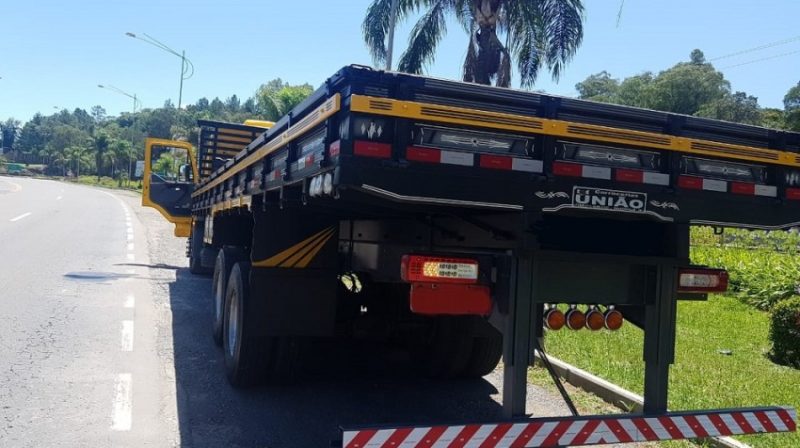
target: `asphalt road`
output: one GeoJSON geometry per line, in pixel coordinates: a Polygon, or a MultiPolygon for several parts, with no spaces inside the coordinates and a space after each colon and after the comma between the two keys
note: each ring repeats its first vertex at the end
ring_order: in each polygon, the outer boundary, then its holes
{"type": "MultiPolygon", "coordinates": [[[[412,366],[402,354],[352,344],[334,346],[319,355],[313,371],[293,385],[242,391],[232,389],[224,379],[221,351],[212,343],[210,279],[189,274],[185,255],[185,239],[173,238],[171,226],[153,210],[139,207],[139,195],[43,180],[0,176],[0,447],[103,447],[107,446],[164,447],[329,447],[341,425],[491,420],[499,417],[500,370],[478,381],[438,382],[410,375],[412,366]]],[[[527,411],[538,416],[568,414],[558,397],[529,385],[527,411]]]]}

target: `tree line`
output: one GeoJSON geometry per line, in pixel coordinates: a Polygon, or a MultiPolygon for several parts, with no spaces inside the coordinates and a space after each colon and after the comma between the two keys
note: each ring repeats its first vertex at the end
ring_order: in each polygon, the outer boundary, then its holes
{"type": "MultiPolygon", "coordinates": [[[[119,178],[132,178],[134,161],[143,159],[144,138],[151,137],[197,142],[196,120],[203,119],[240,123],[247,119],[277,120],[311,93],[313,89],[309,84],[290,85],[278,78],[261,85],[252,97],[242,101],[234,94],[224,100],[202,98],[178,111],[169,100],[161,107],[109,117],[103,107],[95,106],[88,111],[78,108],[72,111],[65,110],[49,115],[37,114],[22,126],[12,118],[0,123],[2,146],[19,160],[44,164],[49,175],[72,175],[89,174],[119,178]]],[[[694,50],[687,61],[680,62],[658,73],[646,72],[619,80],[606,71],[591,75],[575,86],[579,98],[602,102],[633,106],[786,130],[800,131],[800,84],[790,88],[785,96],[783,109],[761,107],[756,97],[745,92],[734,90],[724,74],[707,61],[701,50],[694,50]]]]}
{"type": "Polygon", "coordinates": [[[77,108],[71,111],[65,109],[50,115],[38,113],[20,127],[20,121],[10,118],[0,124],[3,151],[7,160],[47,165],[44,174],[67,176],[77,176],[87,174],[123,179],[133,178],[135,161],[144,158],[144,140],[149,137],[197,142],[196,122],[201,119],[241,123],[248,119],[277,120],[311,93],[314,89],[310,84],[291,85],[278,78],[261,85],[253,96],[243,101],[235,94],[223,100],[202,98],[178,111],[168,99],[162,107],[143,109],[134,113],[123,112],[118,116],[108,116],[105,109],[98,105],[88,110],[77,108]]]}
{"type": "Polygon", "coordinates": [[[646,72],[619,80],[606,71],[591,75],[575,86],[579,98],[602,102],[626,105],[772,128],[800,131],[800,83],[789,90],[784,98],[784,109],[764,108],[759,105],[757,97],[742,91],[734,91],[722,73],[706,60],[702,51],[696,49],[692,52],[688,61],[680,62],[670,68],[658,73],[646,72]]]}

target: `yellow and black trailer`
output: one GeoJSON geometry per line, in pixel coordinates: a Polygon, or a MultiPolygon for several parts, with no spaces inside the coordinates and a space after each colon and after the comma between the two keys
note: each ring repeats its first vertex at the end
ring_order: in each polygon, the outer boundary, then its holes
{"type": "Polygon", "coordinates": [[[800,225],[800,134],[641,109],[349,66],[332,75],[317,91],[275,123],[232,124],[201,120],[197,153],[187,142],[148,141],[143,204],[153,206],[176,224],[176,234],[188,236],[191,271],[213,273],[214,315],[213,336],[224,347],[227,376],[236,387],[295,375],[323,338],[364,337],[404,345],[426,374],[446,378],[480,376],[492,371],[503,355],[505,366],[503,410],[510,418],[524,414],[526,369],[533,351],[548,331],[616,331],[625,321],[644,330],[645,413],[654,417],[666,413],[669,365],[674,361],[676,300],[700,299],[727,286],[725,272],[689,265],[689,230],[692,225],[778,229],[800,225]]]}

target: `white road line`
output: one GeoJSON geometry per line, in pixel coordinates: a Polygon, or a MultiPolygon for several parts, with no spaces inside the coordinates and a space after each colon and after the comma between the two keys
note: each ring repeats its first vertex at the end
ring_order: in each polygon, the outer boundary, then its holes
{"type": "Polygon", "coordinates": [[[121,337],[121,343],[122,351],[128,352],[133,351],[134,331],[134,320],[122,320],[121,337]]]}
{"type": "Polygon", "coordinates": [[[126,308],[134,308],[135,306],[135,296],[132,294],[128,294],[125,299],[124,306],[126,308]]]}
{"type": "Polygon", "coordinates": [[[2,179],[2,182],[8,183],[8,184],[12,185],[12,190],[10,191],[15,192],[19,191],[22,189],[21,185],[18,184],[14,182],[10,181],[6,179],[2,179]]]}
{"type": "Polygon", "coordinates": [[[28,212],[13,218],[9,220],[12,222],[14,222],[20,220],[29,216],[33,213],[30,212],[28,212]]]}
{"type": "Polygon", "coordinates": [[[130,431],[132,424],[132,375],[129,373],[123,373],[117,375],[114,385],[114,394],[112,410],[112,420],[111,429],[118,431],[130,431]]]}
{"type": "Polygon", "coordinates": [[[60,195],[56,197],[56,200],[60,200],[64,197],[60,195]]]}
{"type": "Polygon", "coordinates": [[[130,251],[134,251],[134,243],[132,242],[127,244],[127,250],[130,251]]]}
{"type": "Polygon", "coordinates": [[[135,261],[135,254],[131,253],[128,253],[127,256],[127,260],[130,261],[135,261]]]}

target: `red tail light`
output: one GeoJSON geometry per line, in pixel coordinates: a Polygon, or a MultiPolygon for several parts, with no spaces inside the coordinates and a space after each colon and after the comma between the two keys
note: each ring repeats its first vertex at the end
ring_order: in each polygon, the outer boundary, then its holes
{"type": "Polygon", "coordinates": [[[727,291],[728,285],[728,275],[727,271],[719,269],[701,268],[693,268],[689,269],[681,269],[679,272],[679,280],[678,291],[688,293],[698,293],[721,292],[727,291]]]}
{"type": "Polygon", "coordinates": [[[480,315],[485,316],[490,314],[492,309],[491,293],[489,287],[481,285],[442,283],[429,283],[415,283],[411,285],[410,296],[410,308],[412,312],[424,315],[480,315]]]}

